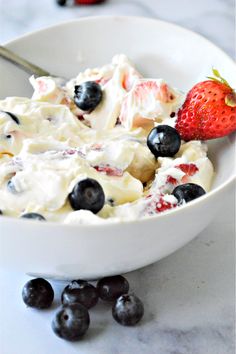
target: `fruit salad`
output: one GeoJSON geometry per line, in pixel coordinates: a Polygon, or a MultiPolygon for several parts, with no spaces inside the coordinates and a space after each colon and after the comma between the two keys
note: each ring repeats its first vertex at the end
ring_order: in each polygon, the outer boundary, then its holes
{"type": "Polygon", "coordinates": [[[207,145],[204,140],[225,135],[236,129],[235,93],[215,69],[216,78],[198,84],[186,95],[178,89],[172,87],[162,79],[144,78],[125,55],[116,55],[109,64],[99,68],[88,69],[66,83],[62,80],[51,77],[29,78],[34,90],[32,98],[18,97],[8,97],[0,102],[0,210],[2,215],[52,221],[59,221],[64,223],[93,224],[132,220],[149,217],[179,206],[201,196],[210,190],[214,174],[214,168],[207,155],[207,145]],[[209,116],[217,115],[217,126],[209,122],[209,116]],[[221,116],[212,101],[221,101],[221,116]],[[199,107],[207,113],[199,119],[199,107]],[[222,97],[226,100],[222,103],[222,97]]]}

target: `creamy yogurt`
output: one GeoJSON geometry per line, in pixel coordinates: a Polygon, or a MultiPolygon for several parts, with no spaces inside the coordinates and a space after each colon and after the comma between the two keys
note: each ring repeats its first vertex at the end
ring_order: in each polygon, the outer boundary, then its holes
{"type": "Polygon", "coordinates": [[[212,164],[207,156],[207,145],[199,141],[182,142],[179,152],[173,158],[163,157],[156,160],[148,148],[146,142],[149,131],[158,124],[175,125],[175,115],[184,100],[184,95],[178,90],[169,86],[163,79],[144,79],[125,55],[116,55],[111,64],[98,68],[86,70],[63,86],[61,81],[51,77],[29,78],[34,90],[32,98],[10,97],[0,101],[0,209],[4,215],[20,217],[23,213],[34,212],[40,213],[48,220],[79,224],[113,222],[137,219],[150,216],[177,206],[177,200],[171,193],[177,185],[189,182],[198,184],[208,191],[210,190],[214,173],[212,164]],[[88,210],[73,211],[68,201],[68,197],[77,182],[86,178],[92,178],[98,181],[102,187],[105,195],[105,205],[96,216],[88,210]],[[76,106],[73,99],[75,86],[87,81],[95,81],[100,84],[103,92],[103,99],[92,112],[84,112],[76,106]]]}

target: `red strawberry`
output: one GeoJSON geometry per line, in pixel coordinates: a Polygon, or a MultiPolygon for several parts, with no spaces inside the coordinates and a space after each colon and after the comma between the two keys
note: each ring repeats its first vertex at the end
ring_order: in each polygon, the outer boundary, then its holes
{"type": "Polygon", "coordinates": [[[176,166],[176,168],[180,169],[182,171],[187,175],[189,176],[193,176],[195,173],[199,171],[198,167],[194,164],[192,163],[188,164],[181,164],[176,166]]]}
{"type": "Polygon", "coordinates": [[[109,176],[113,176],[122,177],[123,175],[123,171],[120,169],[107,165],[101,166],[101,165],[99,166],[92,166],[99,172],[103,172],[107,175],[109,176]]]}
{"type": "Polygon", "coordinates": [[[167,178],[166,183],[173,184],[173,185],[177,185],[178,182],[176,178],[175,178],[170,175],[168,175],[167,178]]]}
{"type": "MultiPolygon", "coordinates": [[[[174,94],[166,83],[159,80],[147,79],[141,79],[136,81],[132,87],[132,89],[123,101],[119,118],[121,123],[126,127],[130,128],[136,126],[134,127],[144,126],[151,123],[156,117],[162,113],[162,108],[157,105],[155,113],[151,113],[147,114],[147,110],[151,107],[153,107],[153,102],[160,101],[167,104],[172,102],[175,98],[174,94]],[[133,113],[135,112],[139,112],[139,114],[133,113]],[[145,116],[143,115],[148,114],[145,116]]],[[[125,88],[129,90],[130,86],[125,88]]]]}
{"type": "Polygon", "coordinates": [[[209,77],[210,80],[204,81],[197,84],[188,92],[186,99],[181,109],[179,110],[175,128],[179,131],[181,138],[187,141],[190,140],[204,140],[217,138],[225,136],[236,130],[236,93],[230,86],[227,81],[222,78],[217,70],[213,69],[213,73],[215,77],[209,77]]]}
{"type": "Polygon", "coordinates": [[[159,100],[165,103],[169,103],[170,102],[175,98],[169,89],[166,83],[160,83],[154,80],[148,79],[143,79],[135,86],[134,96],[136,100],[140,101],[145,103],[147,100],[147,96],[151,95],[157,100],[159,100]]]}
{"type": "Polygon", "coordinates": [[[74,3],[77,4],[81,5],[81,4],[85,5],[89,5],[103,2],[105,0],[74,0],[74,3]]]}
{"type": "MultiPolygon", "coordinates": [[[[74,4],[77,5],[90,5],[103,2],[106,0],[74,0],[74,4]]],[[[66,6],[68,2],[68,0],[56,0],[56,3],[60,6],[66,6]]]]}
{"type": "Polygon", "coordinates": [[[195,164],[191,163],[189,164],[181,164],[176,166],[176,168],[180,169],[181,171],[185,173],[181,180],[182,183],[187,183],[188,181],[188,177],[193,175],[200,170],[198,168],[195,164]]]}

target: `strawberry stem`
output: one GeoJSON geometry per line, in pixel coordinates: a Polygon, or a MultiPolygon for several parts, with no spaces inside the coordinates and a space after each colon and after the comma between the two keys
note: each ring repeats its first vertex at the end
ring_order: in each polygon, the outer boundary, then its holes
{"type": "Polygon", "coordinates": [[[230,88],[231,88],[231,87],[227,81],[222,77],[217,69],[213,68],[212,67],[212,71],[214,76],[212,77],[208,76],[210,77],[207,77],[207,78],[215,81],[224,84],[230,88]]]}
{"type": "Polygon", "coordinates": [[[226,80],[222,77],[217,69],[213,68],[212,67],[212,71],[214,76],[212,77],[206,77],[209,79],[214,81],[219,82],[225,85],[230,88],[232,92],[228,93],[225,97],[225,101],[226,105],[230,106],[231,107],[236,107],[236,93],[226,80]]]}

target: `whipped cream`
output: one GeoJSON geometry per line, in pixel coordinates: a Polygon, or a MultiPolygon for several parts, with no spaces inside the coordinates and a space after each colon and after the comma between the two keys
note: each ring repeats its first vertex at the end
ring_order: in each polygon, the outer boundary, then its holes
{"type": "Polygon", "coordinates": [[[9,97],[0,102],[0,209],[3,214],[18,217],[27,212],[39,212],[47,219],[67,223],[90,224],[117,222],[148,217],[177,206],[177,200],[171,193],[177,185],[190,182],[198,184],[208,191],[211,187],[214,171],[212,164],[207,156],[207,145],[199,141],[182,142],[179,152],[172,158],[166,157],[155,159],[146,144],[148,134],[153,127],[159,124],[175,125],[175,115],[184,100],[184,95],[178,90],[169,86],[163,79],[144,78],[125,55],[116,55],[111,63],[100,68],[88,69],[81,73],[75,78],[64,84],[60,80],[50,77],[30,78],[34,91],[31,99],[22,97],[9,97]],[[101,211],[96,215],[87,210],[73,211],[68,201],[68,196],[79,181],[86,178],[92,178],[98,181],[104,190],[105,204],[101,211]],[[103,99],[92,112],[84,112],[74,104],[74,86],[87,81],[95,81],[100,84],[103,92],[103,99]],[[15,121],[8,112],[15,114],[15,121]]]}

